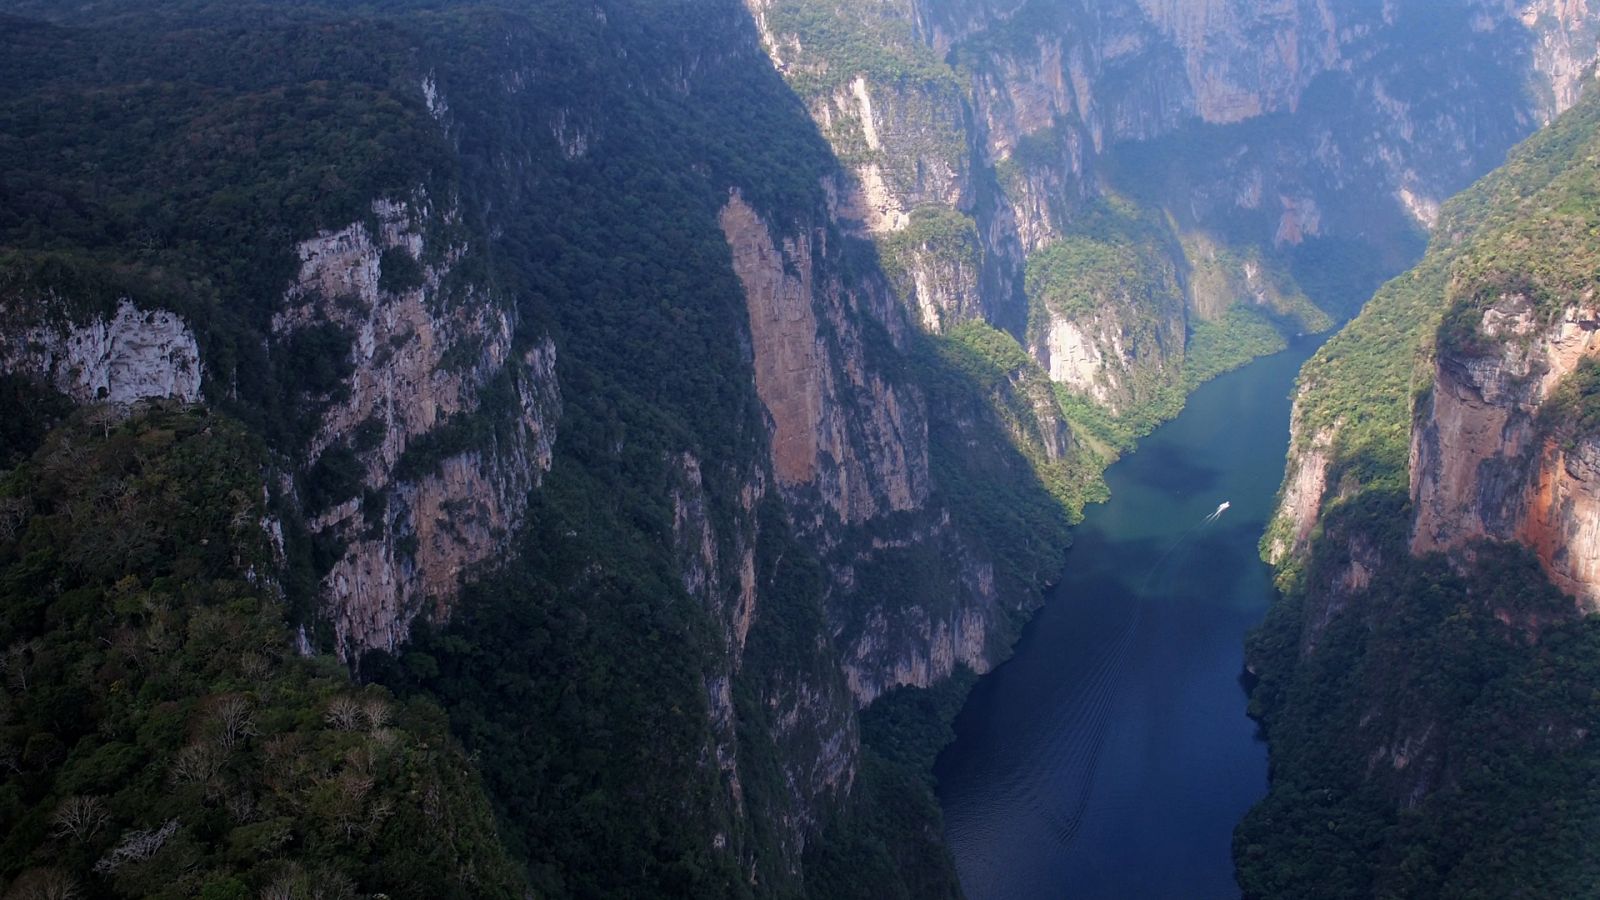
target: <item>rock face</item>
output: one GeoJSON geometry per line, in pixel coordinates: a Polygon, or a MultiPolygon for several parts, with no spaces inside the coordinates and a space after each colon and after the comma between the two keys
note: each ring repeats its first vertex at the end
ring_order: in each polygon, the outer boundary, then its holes
{"type": "Polygon", "coordinates": [[[1051,322],[1043,345],[1035,350],[1035,356],[1041,359],[1053,381],[1066,384],[1091,396],[1104,405],[1115,408],[1111,392],[1120,387],[1117,375],[1108,368],[1108,360],[1119,370],[1125,369],[1129,357],[1123,345],[1120,328],[1095,329],[1109,351],[1104,353],[1100,349],[1101,340],[1097,340],[1079,323],[1070,319],[1056,319],[1051,322]]]}
{"type": "MultiPolygon", "coordinates": [[[[864,6],[811,0],[746,0],[767,56],[795,89],[847,171],[824,180],[829,213],[774,216],[733,191],[717,217],[745,295],[755,387],[768,418],[771,480],[725,471],[756,498],[771,491],[802,539],[819,548],[827,570],[827,620],[847,696],[864,705],[894,686],[935,684],[960,664],[985,672],[1008,639],[1006,597],[993,569],[941,507],[930,473],[926,401],[862,340],[866,322],[901,347],[913,321],[935,335],[978,320],[1009,331],[1048,378],[1114,413],[1132,412],[1182,377],[1188,332],[1241,302],[1311,323],[1320,316],[1266,260],[1327,239],[1397,241],[1437,216],[1437,201],[1488,169],[1538,118],[1534,99],[1505,100],[1478,86],[1525,63],[1497,57],[1521,22],[1503,7],[1440,14],[1466,35],[1447,47],[1411,48],[1424,3],[1342,10],[1318,0],[1126,0],[1106,4],[896,0],[864,6]],[[1085,237],[1119,265],[1091,299],[1041,292],[1029,263],[1054,252],[1071,266],[1085,237]],[[843,239],[871,238],[889,276],[887,285],[843,277],[843,239]],[[868,36],[874,52],[845,41],[817,21],[868,36]],[[1133,178],[1143,205],[1130,211],[1115,188],[1133,178]],[[1306,103],[1313,80],[1338,99],[1306,103]],[[1392,198],[1377,213],[1351,196],[1392,198]],[[1358,128],[1330,113],[1355,108],[1358,128]],[[1141,156],[1130,142],[1165,142],[1141,156]]],[[[727,776],[735,809],[744,789],[729,722],[747,625],[769,607],[762,580],[743,577],[742,553],[761,535],[754,514],[738,513],[732,525],[702,519],[696,499],[712,476],[684,460],[673,534],[689,588],[720,613],[731,667],[708,674],[705,688],[717,737],[707,754],[727,776]]],[[[816,675],[775,679],[763,694],[795,755],[785,763],[785,779],[825,797],[847,790],[855,770],[854,726],[833,716],[839,686],[816,675]]],[[[1291,481],[1286,499],[1293,521],[1276,553],[1304,550],[1327,493],[1335,430],[1318,434],[1291,481]]],[[[1306,634],[1310,643],[1382,564],[1373,546],[1352,538],[1334,575],[1339,585],[1306,634]]],[[[1013,438],[1056,460],[1072,447],[1057,404],[1046,395],[1039,434],[1013,428],[1013,438]]],[[[816,808],[800,803],[785,811],[790,855],[803,843],[816,808]]],[[[1016,380],[995,390],[1025,407],[1038,393],[1016,380]]],[[[1554,65],[1511,72],[1512,79],[1550,80],[1554,65]]]]}
{"type": "MultiPolygon", "coordinates": [[[[421,193],[415,200],[373,202],[374,233],[364,221],[308,239],[296,247],[301,268],[272,319],[271,343],[285,347],[310,329],[330,329],[348,343],[344,361],[350,371],[337,388],[313,400],[319,421],[302,453],[303,469],[314,473],[324,457],[352,454],[360,471],[359,492],[311,515],[311,532],[340,539],[345,549],[323,580],[326,607],[340,655],[352,660],[368,649],[394,650],[404,640],[416,615],[446,616],[464,575],[502,550],[526,510],[528,494],[549,467],[561,401],[555,374],[555,347],[547,338],[524,348],[513,346],[513,320],[494,296],[451,273],[470,250],[463,244],[433,247],[424,234],[448,234],[456,213],[435,210],[421,193]],[[492,445],[474,444],[419,465],[418,459],[453,429],[461,430],[472,417],[493,417],[505,425],[492,445]],[[492,385],[500,385],[492,410],[483,408],[492,385]]],[[[203,367],[195,334],[178,314],[120,299],[113,316],[73,323],[58,300],[12,298],[6,314],[44,322],[10,330],[0,352],[0,365],[47,383],[79,402],[124,405],[149,398],[201,402],[203,367]]]]}
{"type": "Polygon", "coordinates": [[[1331,823],[1369,816],[1406,825],[1363,829],[1382,836],[1345,857],[1359,874],[1349,893],[1407,896],[1516,892],[1514,885],[1549,873],[1573,885],[1545,889],[1547,894],[1581,893],[1591,873],[1566,861],[1558,825],[1527,840],[1524,862],[1507,869],[1477,864],[1514,841],[1521,822],[1502,831],[1458,828],[1465,811],[1506,803],[1550,807],[1583,790],[1585,772],[1524,782],[1510,771],[1560,772],[1561,761],[1594,755],[1587,674],[1553,661],[1590,654],[1597,600],[1600,372],[1592,213],[1600,107],[1594,92],[1512,152],[1506,165],[1442,206],[1429,252],[1413,270],[1383,286],[1350,324],[1301,369],[1292,452],[1277,521],[1263,547],[1278,565],[1284,595],[1248,643],[1247,659],[1257,681],[1251,707],[1269,736],[1273,775],[1268,795],[1235,831],[1239,881],[1248,896],[1305,895],[1327,890],[1326,868],[1311,863],[1345,853],[1331,823]],[[1461,835],[1479,846],[1455,850],[1450,864],[1425,873],[1413,864],[1441,834],[1461,835]],[[1310,801],[1317,815],[1294,825],[1310,801]],[[1339,782],[1357,789],[1324,791],[1339,782]]]}
{"type": "Polygon", "coordinates": [[[69,321],[56,310],[59,320],[14,332],[0,347],[0,366],[9,372],[22,372],[47,383],[81,403],[105,402],[120,405],[151,398],[175,399],[189,404],[201,399],[202,366],[195,336],[181,317],[167,310],[141,310],[128,298],[118,301],[114,316],[80,324],[69,321]]]}
{"type": "Polygon", "coordinates": [[[986,672],[1010,644],[1015,610],[1029,598],[1001,591],[991,562],[971,544],[933,496],[927,401],[919,387],[893,372],[909,350],[912,325],[881,274],[852,270],[844,246],[855,223],[832,207],[787,220],[770,218],[734,189],[716,216],[744,299],[751,379],[765,416],[767,458],[754,468],[707,470],[692,453],[673,457],[673,541],[683,585],[721,623],[720,655],[703,680],[712,733],[708,756],[723,774],[728,807],[737,818],[750,812],[740,753],[750,739],[736,730],[735,684],[754,684],[780,753],[776,761],[789,791],[778,809],[762,811],[776,821],[783,859],[798,874],[806,842],[816,835],[824,810],[848,794],[858,773],[859,737],[855,710],[897,685],[935,685],[961,665],[986,672]],[[822,562],[820,603],[827,634],[817,636],[815,664],[782,666],[745,653],[752,629],[798,602],[781,558],[763,557],[759,549],[769,529],[786,530],[822,562]],[[712,515],[712,491],[727,493],[735,485],[731,515],[712,515]],[[882,583],[900,577],[910,584],[886,597],[882,583]],[[783,524],[763,517],[781,508],[783,524]]]}
{"type": "Polygon", "coordinates": [[[1291,430],[1290,447],[1297,448],[1290,458],[1277,511],[1278,528],[1268,534],[1264,557],[1273,565],[1280,565],[1305,551],[1322,509],[1327,490],[1328,472],[1332,462],[1331,442],[1337,428],[1326,428],[1318,432],[1307,444],[1298,433],[1299,421],[1291,430]]]}
{"type": "MultiPolygon", "coordinates": [[[[641,821],[682,827],[682,840],[774,893],[798,893],[807,846],[848,803],[860,769],[858,709],[897,685],[932,686],[961,666],[987,671],[1013,640],[1018,610],[1038,600],[1034,575],[999,566],[968,510],[953,511],[935,487],[929,401],[916,379],[931,362],[891,284],[902,276],[922,298],[929,330],[984,316],[996,272],[981,261],[974,216],[923,221],[918,208],[972,206],[964,108],[955,84],[844,79],[809,109],[855,135],[850,171],[839,168],[761,54],[739,4],[696,3],[695,23],[608,1],[557,34],[508,10],[463,11],[435,36],[374,14],[384,109],[362,146],[416,148],[425,161],[373,175],[386,188],[348,219],[327,224],[321,208],[260,236],[294,256],[283,284],[258,296],[233,333],[269,364],[260,390],[279,406],[261,420],[279,469],[268,474],[270,501],[283,506],[281,552],[319,573],[296,648],[306,655],[331,649],[353,667],[370,651],[402,652],[416,622],[459,616],[463,582],[517,553],[510,591],[476,591],[463,630],[500,616],[570,650],[582,672],[525,671],[537,690],[601,684],[629,669],[615,635],[661,637],[676,668],[657,683],[582,699],[584,720],[598,723],[644,698],[678,729],[672,749],[650,748],[663,772],[641,821]],[[905,237],[904,265],[890,272],[861,235],[905,237]],[[791,159],[747,152],[763,139],[736,132],[758,114],[791,159]],[[656,389],[662,382],[728,405],[692,408],[656,389]],[[540,627],[505,604],[538,589],[540,627]],[[614,501],[604,536],[574,520],[614,501]],[[674,154],[638,140],[696,130],[674,154]],[[612,590],[630,592],[627,609],[592,610],[612,590]],[[622,168],[659,182],[664,193],[645,195],[622,168]],[[662,360],[660,345],[706,354],[662,360]]],[[[200,397],[198,342],[174,315],[136,311],[82,329],[106,346],[83,381],[112,395],[200,397]]],[[[1012,449],[985,409],[962,411],[959,444],[1012,449]]],[[[91,339],[54,337],[33,369],[80,378],[67,352],[91,339]]],[[[635,771],[638,750],[619,745],[574,762],[602,774],[635,771]]],[[[1071,447],[1065,422],[1039,412],[1046,454],[1060,459],[1071,447]]],[[[487,713],[499,723],[540,720],[509,702],[487,713]]],[[[1015,386],[1022,406],[1050,396],[1047,385],[1015,386]]],[[[427,648],[445,665],[461,644],[427,648]]],[[[520,765],[519,747],[484,765],[520,765]]],[[[218,376],[219,401],[239,402],[218,376]]],[[[1057,523],[1036,509],[1022,518],[1057,523]]]]}
{"type": "Polygon", "coordinates": [[[938,244],[923,242],[902,248],[900,261],[904,268],[909,284],[905,292],[914,299],[917,316],[923,328],[930,333],[938,334],[963,321],[983,320],[985,316],[985,302],[981,267],[976,254],[951,253],[938,244]]]}
{"type": "Polygon", "coordinates": [[[1596,441],[1592,435],[1571,435],[1540,421],[1539,412],[1557,386],[1577,370],[1580,362],[1600,352],[1600,311],[1589,298],[1566,308],[1553,324],[1542,323],[1530,298],[1508,293],[1484,310],[1478,332],[1492,352],[1470,354],[1446,348],[1437,357],[1433,394],[1419,411],[1412,438],[1411,475],[1415,519],[1411,543],[1413,553],[1461,549],[1478,537],[1520,541],[1534,550],[1554,584],[1571,593],[1588,609],[1600,608],[1600,484],[1596,479],[1596,441]]]}
{"type": "Polygon", "coordinates": [[[767,493],[761,468],[750,472],[738,491],[737,514],[731,534],[719,533],[710,510],[701,463],[690,453],[676,459],[677,483],[672,490],[673,518],[673,541],[685,590],[712,611],[713,620],[723,624],[720,666],[706,680],[705,687],[713,735],[714,757],[728,784],[730,807],[743,816],[746,803],[738,763],[739,738],[732,692],[734,677],[743,665],[745,647],[758,605],[756,546],[758,535],[755,509],[767,493]]]}
{"type": "MultiPolygon", "coordinates": [[[[913,276],[895,281],[903,300],[932,331],[977,318],[1012,331],[1063,384],[1106,406],[1130,368],[1161,378],[1173,348],[1150,346],[1122,354],[1095,338],[1105,323],[1069,317],[1036,336],[1022,334],[1034,300],[1021,290],[1027,259],[1077,230],[1083,210],[1105,192],[1107,167],[1127,170],[1127,142],[1161,140],[1169,151],[1154,169],[1136,161],[1135,186],[1173,223],[1175,233],[1162,249],[1181,272],[1215,267],[1206,246],[1225,233],[1231,249],[1281,249],[1324,238],[1396,245],[1417,228],[1431,228],[1441,201],[1493,166],[1516,140],[1575,101],[1582,75],[1597,57],[1596,22],[1588,0],[1530,0],[1524,4],[1399,2],[1342,6],[1322,0],[1123,0],[1030,5],[1013,2],[890,0],[865,9],[818,0],[747,0],[770,58],[807,100],[812,116],[854,176],[840,190],[839,210],[878,238],[913,276]],[[980,243],[972,264],[907,254],[892,241],[918,211],[933,206],[952,210],[973,220],[980,243]],[[838,34],[858,30],[882,50],[868,55],[838,34]],[[1385,209],[1350,199],[1389,196],[1385,209]],[[1496,88],[1502,84],[1527,84],[1523,97],[1496,88]],[[1314,81],[1326,96],[1306,107],[1314,81]]],[[[1187,325],[1214,318],[1251,291],[1242,268],[1216,283],[1180,281],[1187,325]]]]}
{"type": "MultiPolygon", "coordinates": [[[[747,302],[757,392],[771,417],[772,466],[780,486],[793,491],[816,490],[828,508],[846,523],[859,523],[875,515],[920,508],[929,488],[925,413],[919,401],[889,383],[870,364],[861,348],[860,319],[872,309],[818,265],[826,246],[816,246],[809,229],[776,244],[767,223],[735,191],[718,216],[747,302]],[[827,324],[830,334],[825,337],[818,323],[827,324]]],[[[904,332],[897,315],[879,306],[878,314],[890,319],[891,328],[904,332]]]]}
{"type": "Polygon", "coordinates": [[[555,375],[555,349],[548,339],[519,351],[513,344],[512,320],[491,295],[450,275],[469,249],[463,245],[431,247],[424,234],[445,231],[455,214],[434,211],[424,196],[415,201],[374,201],[375,233],[363,222],[301,242],[297,250],[302,266],[273,321],[274,339],[285,343],[307,329],[332,327],[349,338],[350,375],[323,407],[319,426],[305,451],[312,472],[328,453],[353,454],[361,469],[361,491],[311,519],[312,533],[338,536],[346,548],[323,581],[339,653],[352,659],[368,649],[394,650],[404,640],[416,615],[447,616],[463,575],[504,548],[526,508],[527,495],[549,467],[561,401],[555,375]],[[492,429],[505,439],[453,449],[442,458],[417,461],[453,429],[463,429],[473,417],[498,419],[509,427],[492,429]],[[506,390],[493,408],[484,409],[486,389],[498,380],[506,390]],[[383,273],[384,265],[415,275],[405,280],[383,273]]]}
{"type": "Polygon", "coordinates": [[[867,320],[904,339],[910,325],[881,282],[860,279],[847,286],[840,276],[841,262],[828,247],[829,225],[793,224],[775,241],[773,227],[735,190],[718,215],[747,304],[756,390],[768,413],[772,472],[800,532],[823,547],[830,562],[836,639],[843,643],[843,672],[857,703],[864,704],[896,685],[928,686],[948,676],[958,663],[986,672],[1002,649],[991,626],[1005,615],[991,566],[965,545],[943,510],[931,504],[927,412],[922,394],[910,385],[891,381],[863,340],[867,320]],[[859,593],[858,578],[885,554],[934,547],[956,563],[957,577],[934,582],[946,596],[924,598],[904,608],[888,608],[859,593]]]}
{"type": "Polygon", "coordinates": [[[1570,449],[1552,442],[1543,447],[1533,485],[1528,494],[1524,515],[1514,536],[1536,553],[1553,584],[1577,598],[1586,612],[1600,611],[1600,441],[1588,437],[1570,449]]]}
{"type": "Polygon", "coordinates": [[[980,674],[990,671],[1007,651],[1014,634],[1010,609],[1025,598],[1005,596],[997,585],[993,564],[968,544],[943,510],[930,510],[915,527],[872,540],[833,565],[833,616],[843,655],[842,666],[848,688],[857,703],[864,707],[886,691],[899,686],[929,687],[947,679],[960,665],[980,674]],[[926,587],[926,591],[909,603],[872,603],[873,595],[862,589],[861,580],[886,573],[926,587]],[[916,560],[923,572],[906,570],[907,560],[916,560]]]}
{"type": "Polygon", "coordinates": [[[810,112],[819,125],[834,135],[838,151],[850,162],[857,179],[847,187],[850,208],[872,233],[892,233],[906,227],[911,209],[926,203],[960,207],[970,183],[963,139],[962,105],[952,83],[926,82],[876,83],[862,75],[813,100],[810,112]]]}
{"type": "Polygon", "coordinates": [[[1032,343],[1032,353],[1053,379],[1092,399],[1116,415],[1127,411],[1150,398],[1156,380],[1176,380],[1182,355],[1184,322],[1181,308],[1170,302],[1164,310],[1157,304],[1144,305],[1138,299],[1106,297],[1104,306],[1090,315],[1068,316],[1049,312],[1044,333],[1032,343]]]}
{"type": "Polygon", "coordinates": [[[1271,112],[1294,109],[1309,80],[1339,62],[1338,26],[1326,0],[1284,0],[1256,4],[1243,0],[1140,0],[1139,6],[1182,56],[1187,83],[1193,92],[1195,112],[1207,123],[1232,123],[1271,112]]]}
{"type": "MultiPolygon", "coordinates": [[[[1445,186],[1479,171],[1462,135],[1523,129],[1505,105],[1460,106],[1478,93],[1472,65],[1446,66],[1454,53],[1483,62],[1471,40],[1397,64],[1390,17],[1428,5],[1417,0],[1334,14],[1319,0],[1127,0],[1025,3],[1020,0],[749,0],[696,4],[693,23],[649,5],[602,1],[556,27],[505,6],[409,20],[390,3],[362,19],[379,37],[354,93],[317,115],[356,113],[375,84],[383,114],[355,147],[417,147],[423,163],[373,175],[386,190],[352,223],[296,220],[290,283],[254,298],[248,338],[272,359],[336,363],[337,375],[286,392],[284,418],[306,426],[277,448],[285,504],[299,503],[321,567],[321,617],[344,661],[402,646],[419,616],[442,621],[457,609],[462,582],[520,547],[551,599],[538,637],[570,650],[590,686],[618,682],[617,636],[645,635],[684,668],[636,691],[595,690],[579,713],[595,726],[645,706],[671,712],[683,752],[650,767],[643,832],[679,825],[757,889],[799,895],[806,848],[861,775],[857,709],[899,685],[933,686],[961,665],[983,673],[1005,652],[1033,589],[1060,557],[1005,555],[957,494],[985,486],[941,481],[951,461],[1007,464],[1022,445],[1057,463],[1077,449],[1054,390],[1061,385],[1122,413],[1179,376],[1189,326],[1222,316],[1235,300],[1273,305],[1270,274],[1211,234],[1236,224],[1249,245],[1285,249],[1360,230],[1372,188],[1425,221],[1445,186]],[[1109,290],[1070,310],[1030,297],[1028,261],[1094,229],[1089,217],[1115,207],[1165,268],[1159,291],[1109,290]],[[1009,332],[1016,358],[952,409],[935,408],[922,329],[947,333],[979,319],[1009,332]],[[573,518],[618,496],[613,531],[542,556],[573,518]],[[1356,128],[1309,109],[1314,79],[1361,103],[1356,128]],[[1165,140],[1189,151],[1180,166],[1141,170],[1128,142],[1165,140]],[[613,581],[639,597],[596,633],[593,603],[613,581]],[[817,40],[800,11],[847,27],[843,48],[817,40]],[[674,405],[661,383],[729,404],[727,409],[674,405]],[[1149,188],[1124,216],[1117,177],[1149,188]],[[794,105],[761,50],[803,96],[794,105]],[[822,130],[843,166],[830,161],[805,116],[822,130]],[[696,275],[658,291],[658,273],[696,275]],[[805,150],[793,160],[761,155],[770,148],[805,150]],[[664,345],[706,358],[653,356],[664,345]],[[529,523],[534,502],[552,518],[529,523]]],[[[9,328],[0,358],[85,400],[198,399],[228,395],[201,325],[132,298],[94,322],[9,328]]],[[[1542,499],[1514,528],[1581,545],[1593,451],[1553,443],[1529,490],[1542,499]]],[[[1559,108],[1587,59],[1584,3],[1538,0],[1536,70],[1559,108]]],[[[579,781],[638,768],[630,746],[573,755],[579,781]]],[[[1314,511],[1327,481],[1316,463],[1296,483],[1302,507],[1314,511]]],[[[561,694],[569,674],[529,670],[519,688],[561,694]]],[[[1354,544],[1342,584],[1357,590],[1374,566],[1354,544]]],[[[1587,551],[1548,563],[1584,580],[1593,566],[1587,551]]],[[[1492,32],[1513,19],[1488,4],[1480,12],[1492,32]]],[[[582,824],[614,823],[612,806],[582,824]]],[[[549,855],[532,867],[561,878],[549,855]]]]}
{"type": "Polygon", "coordinates": [[[1577,102],[1586,82],[1592,77],[1600,35],[1600,8],[1590,0],[1526,0],[1519,8],[1520,23],[1534,36],[1533,55],[1536,88],[1541,102],[1539,113],[1541,122],[1547,123],[1577,102]]]}

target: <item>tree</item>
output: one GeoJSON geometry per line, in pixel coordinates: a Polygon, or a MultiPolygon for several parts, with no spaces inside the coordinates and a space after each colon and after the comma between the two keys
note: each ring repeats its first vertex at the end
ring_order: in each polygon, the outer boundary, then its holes
{"type": "Polygon", "coordinates": [[[224,761],[224,754],[216,745],[204,742],[194,742],[180,749],[174,758],[171,767],[171,773],[174,780],[180,783],[206,784],[219,772],[224,761]]]}
{"type": "Polygon", "coordinates": [[[77,881],[69,874],[59,869],[46,868],[29,870],[20,875],[5,894],[5,900],[77,900],[82,894],[77,881]]]}
{"type": "Polygon", "coordinates": [[[93,836],[106,822],[108,814],[103,801],[97,796],[74,796],[66,799],[58,807],[51,819],[55,835],[60,838],[69,838],[81,842],[93,836]]]}
{"type": "Polygon", "coordinates": [[[211,709],[212,720],[219,741],[224,748],[231,751],[249,738],[258,734],[250,701],[242,695],[226,695],[213,702],[211,709]]]}
{"type": "Polygon", "coordinates": [[[348,696],[340,696],[332,699],[329,703],[323,719],[332,727],[341,731],[354,731],[359,728],[362,714],[361,706],[355,698],[348,696]]]}
{"type": "Polygon", "coordinates": [[[362,702],[361,709],[362,715],[369,730],[376,731],[388,725],[392,716],[392,709],[390,704],[385,700],[379,697],[369,697],[362,702]]]}
{"type": "Polygon", "coordinates": [[[113,873],[126,864],[147,860],[154,856],[177,831],[179,824],[178,819],[170,819],[158,828],[127,832],[118,846],[95,864],[94,871],[103,874],[113,873]]]}

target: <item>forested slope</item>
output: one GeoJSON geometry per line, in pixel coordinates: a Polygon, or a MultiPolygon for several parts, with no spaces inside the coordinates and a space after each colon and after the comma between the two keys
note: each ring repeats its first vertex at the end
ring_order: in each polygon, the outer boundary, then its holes
{"type": "Polygon", "coordinates": [[[281,600],[284,556],[260,524],[273,516],[260,491],[263,447],[227,418],[198,411],[155,406],[119,423],[84,413],[58,428],[0,484],[5,519],[0,552],[6,690],[0,747],[8,774],[0,796],[9,896],[350,896],[384,892],[445,897],[521,897],[522,877],[500,843],[479,780],[438,705],[424,699],[398,700],[381,687],[358,687],[332,661],[300,659],[287,632],[281,600]]]}
{"type": "Polygon", "coordinates": [[[1302,371],[1284,509],[1264,548],[1278,558],[1285,595],[1250,641],[1248,661],[1258,680],[1251,701],[1272,746],[1272,790],[1236,832],[1235,852],[1247,896],[1587,896],[1599,878],[1592,850],[1600,827],[1599,758],[1591,733],[1599,708],[1600,626],[1567,579],[1562,591],[1550,584],[1588,551],[1581,533],[1559,531],[1563,517],[1587,518],[1585,470],[1576,460],[1595,439],[1591,417],[1594,268],[1600,257],[1594,155],[1600,147],[1600,99],[1591,91],[1575,108],[1519,147],[1504,166],[1446,205],[1428,255],[1415,270],[1387,284],[1354,322],[1325,346],[1302,371]]]}
{"type": "Polygon", "coordinates": [[[996,358],[952,356],[910,327],[872,246],[840,229],[828,212],[833,155],[762,53],[744,8],[732,3],[273,3],[250,6],[152,1],[133,7],[6,5],[0,138],[1,353],[6,369],[8,499],[18,530],[4,544],[10,600],[0,643],[19,667],[37,662],[61,683],[8,682],[4,880],[18,890],[67,881],[92,897],[314,889],[409,896],[535,891],[539,896],[956,894],[919,753],[864,757],[856,708],[899,685],[927,686],[1000,659],[1066,548],[1065,523],[1098,472],[996,358]],[[66,509],[128,509],[41,555],[66,509]],[[67,800],[108,816],[84,842],[51,824],[67,800]],[[809,360],[797,404],[762,380],[786,359],[809,360]],[[248,725],[215,751],[213,707],[243,705],[248,725]],[[162,638],[158,670],[139,642],[196,623],[220,632],[162,638]],[[145,858],[114,871],[98,862],[137,836],[145,858]],[[1017,428],[1049,436],[1032,461],[1013,445],[1017,428]],[[228,455],[194,471],[185,454],[218,442],[228,455]],[[337,791],[361,793],[364,819],[353,821],[337,791]],[[46,433],[74,402],[89,409],[46,433]]]}
{"type": "MultiPolygon", "coordinates": [[[[873,6],[725,0],[322,0],[0,1],[0,581],[5,685],[0,714],[0,884],[21,896],[616,896],[956,896],[927,772],[967,684],[1003,658],[1064,556],[1070,521],[1105,492],[1098,473],[1204,378],[1328,321],[1339,292],[1406,257],[1412,224],[1391,202],[1370,245],[1314,239],[1323,189],[1446,185],[1482,168],[1476,150],[1434,179],[1390,169],[1476,129],[1494,152],[1550,106],[1516,81],[1578,57],[1525,58],[1531,35],[1565,34],[1560,16],[1526,32],[1502,15],[1480,34],[1453,11],[1414,67],[1390,39],[1427,33],[1417,6],[1348,58],[1419,90],[1372,112],[1384,137],[1308,181],[1279,168],[1317,135],[1280,116],[1317,74],[1292,71],[1284,84],[1191,82],[1171,61],[1201,46],[1169,21],[1117,20],[1160,41],[1068,90],[1096,29],[1084,9],[956,3],[873,6]],[[1211,136],[1202,158],[1167,158],[1171,134],[1211,136]],[[1378,263],[1316,280],[1369,250],[1378,263]]],[[[1344,97],[1385,98],[1377,75],[1343,78],[1333,66],[1317,123],[1344,97]]],[[[1231,49],[1250,28],[1229,19],[1216,37],[1231,49]]]]}

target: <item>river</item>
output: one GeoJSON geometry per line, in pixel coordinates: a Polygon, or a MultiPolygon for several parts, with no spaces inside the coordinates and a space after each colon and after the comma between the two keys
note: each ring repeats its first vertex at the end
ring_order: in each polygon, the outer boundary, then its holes
{"type": "Polygon", "coordinates": [[[1107,472],[1112,499],[1089,510],[1075,535],[1065,574],[1023,634],[1013,659],[979,681],[955,723],[956,738],[935,766],[948,841],[969,900],[1030,900],[1034,898],[1238,898],[1230,853],[1233,827],[1266,789],[1267,753],[1248,717],[1241,681],[1244,636],[1262,617],[1273,596],[1272,577],[1256,551],[1283,473],[1293,379],[1318,342],[1307,337],[1283,352],[1222,376],[1196,390],[1179,417],[1159,428],[1107,472]],[[1231,504],[1213,521],[1206,520],[1223,501],[1231,504]]]}

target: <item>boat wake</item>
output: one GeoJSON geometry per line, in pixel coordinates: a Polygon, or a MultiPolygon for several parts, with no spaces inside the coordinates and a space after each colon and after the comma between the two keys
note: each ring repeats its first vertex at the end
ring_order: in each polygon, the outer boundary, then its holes
{"type": "Polygon", "coordinates": [[[1091,667],[1089,676],[1081,682],[1080,700],[1074,712],[1057,720],[1051,729],[1047,744],[1058,749],[1051,756],[1047,768],[1073,785],[1064,802],[1047,807],[1045,798],[1036,798],[1032,804],[1036,813],[1044,817],[1058,846],[1069,847],[1081,829],[1088,807],[1095,774],[1107,735],[1108,727],[1122,682],[1121,671],[1141,625],[1149,598],[1169,560],[1201,527],[1217,520],[1232,504],[1224,500],[1213,512],[1178,536],[1150,569],[1138,594],[1133,599],[1133,612],[1114,640],[1108,642],[1091,667]]]}

